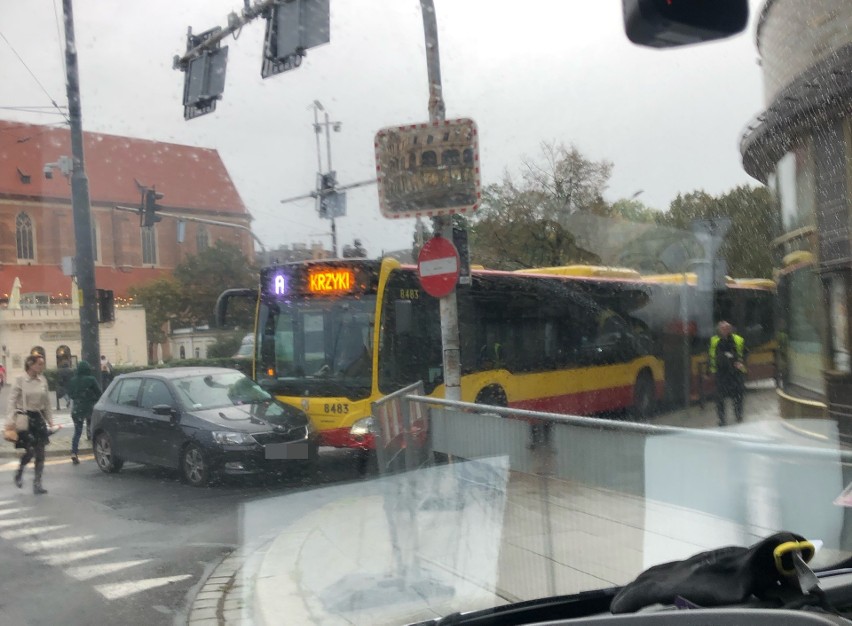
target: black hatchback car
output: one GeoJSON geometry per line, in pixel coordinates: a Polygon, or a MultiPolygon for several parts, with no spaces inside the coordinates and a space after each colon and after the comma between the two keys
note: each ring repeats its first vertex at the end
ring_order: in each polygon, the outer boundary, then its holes
{"type": "Polygon", "coordinates": [[[108,473],[118,472],[125,461],[179,469],[187,483],[196,486],[205,485],[214,474],[244,475],[266,472],[280,472],[292,469],[311,470],[317,458],[318,440],[307,415],[299,409],[278,401],[239,371],[223,368],[196,367],[147,370],[119,376],[112,382],[94,408],[91,425],[95,458],[101,470],[108,473]]]}

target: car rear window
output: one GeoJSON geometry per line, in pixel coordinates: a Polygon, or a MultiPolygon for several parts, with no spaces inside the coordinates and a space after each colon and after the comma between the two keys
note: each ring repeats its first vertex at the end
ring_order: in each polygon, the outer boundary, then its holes
{"type": "Polygon", "coordinates": [[[139,390],[142,380],[139,378],[130,378],[120,381],[110,395],[110,399],[117,404],[128,406],[138,406],[138,400],[139,390]]]}

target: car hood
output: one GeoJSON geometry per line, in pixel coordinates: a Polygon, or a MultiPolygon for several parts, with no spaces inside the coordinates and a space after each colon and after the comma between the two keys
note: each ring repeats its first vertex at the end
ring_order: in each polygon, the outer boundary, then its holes
{"type": "Polygon", "coordinates": [[[308,421],[306,415],[288,411],[275,403],[259,403],[222,407],[213,409],[188,411],[188,414],[209,423],[215,427],[221,427],[228,430],[248,433],[267,432],[278,426],[284,427],[288,429],[306,425],[308,421]]]}

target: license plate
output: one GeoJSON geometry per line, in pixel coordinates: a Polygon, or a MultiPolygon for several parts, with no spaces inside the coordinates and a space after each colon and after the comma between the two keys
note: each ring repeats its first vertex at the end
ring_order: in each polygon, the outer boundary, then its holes
{"type": "Polygon", "coordinates": [[[269,444],[265,446],[265,458],[268,460],[309,460],[309,450],[307,442],[296,442],[294,443],[281,443],[269,444]]]}

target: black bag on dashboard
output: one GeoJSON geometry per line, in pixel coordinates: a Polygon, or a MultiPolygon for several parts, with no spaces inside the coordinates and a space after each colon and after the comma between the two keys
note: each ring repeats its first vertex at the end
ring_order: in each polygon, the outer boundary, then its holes
{"type": "Polygon", "coordinates": [[[613,600],[610,607],[611,613],[630,613],[653,604],[675,604],[678,597],[702,607],[715,607],[742,603],[752,596],[764,599],[771,592],[787,585],[788,580],[776,567],[774,553],[775,548],[784,543],[804,541],[804,537],[788,532],[779,532],[748,548],[742,547],[726,547],[697,554],[685,560],[657,565],[643,572],[632,582],[622,588],[613,600]]]}

